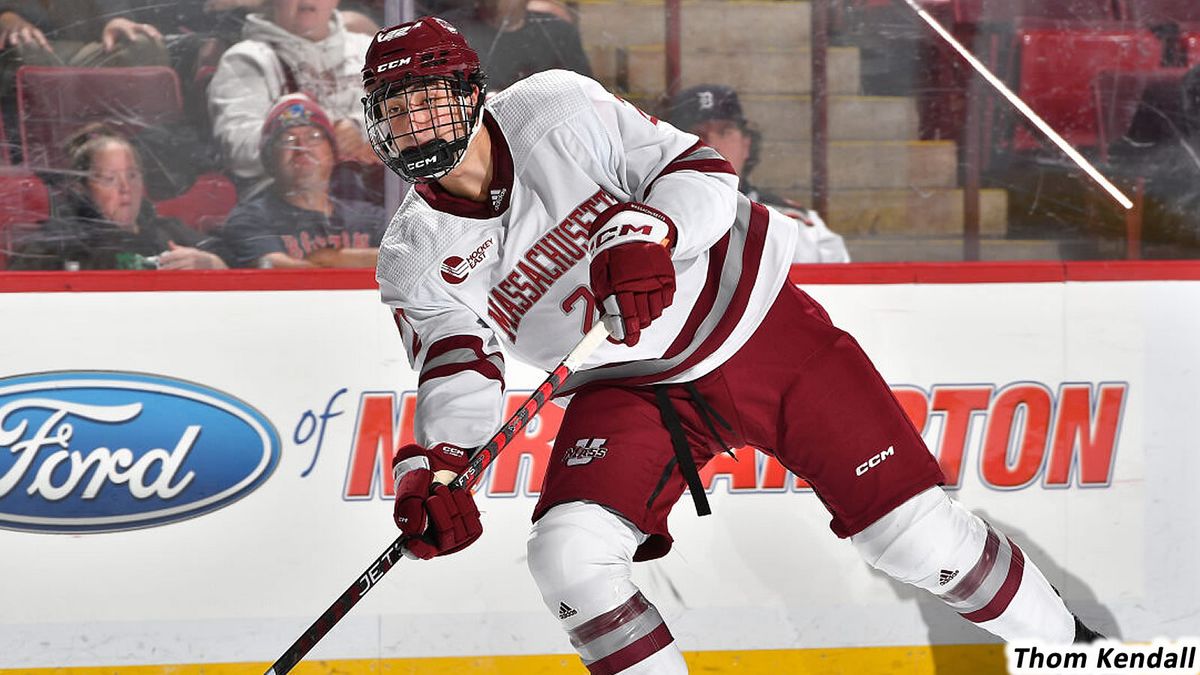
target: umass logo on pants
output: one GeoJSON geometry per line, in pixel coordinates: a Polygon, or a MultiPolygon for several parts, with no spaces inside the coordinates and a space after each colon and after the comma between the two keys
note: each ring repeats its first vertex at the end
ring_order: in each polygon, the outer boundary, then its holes
{"type": "Polygon", "coordinates": [[[258,410],[225,393],[186,381],[138,373],[73,371],[0,378],[0,527],[28,531],[79,533],[137,529],[187,519],[225,507],[263,485],[279,463],[279,439],[274,427],[258,410]]]}

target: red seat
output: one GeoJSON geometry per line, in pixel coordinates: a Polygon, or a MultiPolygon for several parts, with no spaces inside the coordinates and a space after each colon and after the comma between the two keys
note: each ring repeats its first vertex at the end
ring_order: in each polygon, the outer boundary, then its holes
{"type": "Polygon", "coordinates": [[[968,24],[987,23],[1018,23],[1024,25],[1040,21],[1067,22],[1083,22],[1112,21],[1118,19],[1114,0],[954,0],[955,22],[968,24]]]}
{"type": "Polygon", "coordinates": [[[155,203],[156,209],[159,215],[178,219],[188,226],[203,232],[209,232],[223,224],[228,214],[237,203],[237,192],[231,181],[221,174],[214,173],[200,175],[190,189],[182,195],[155,203]]]}
{"type": "Polygon", "coordinates": [[[1200,65],[1200,31],[1194,31],[1183,34],[1181,38],[1184,46],[1186,57],[1187,65],[1190,66],[1200,65]]]}
{"type": "Polygon", "coordinates": [[[11,156],[12,146],[10,141],[4,124],[3,113],[0,111],[0,166],[7,166],[11,165],[11,156]]]}
{"type": "Polygon", "coordinates": [[[24,234],[36,228],[38,224],[49,218],[49,196],[47,188],[41,180],[32,174],[18,173],[0,174],[0,270],[6,267],[8,255],[17,240],[24,234]]]}
{"type": "MultiPolygon", "coordinates": [[[[1155,71],[1160,60],[1161,46],[1153,34],[1146,30],[1106,28],[1073,30],[1052,28],[1024,28],[1017,31],[1015,41],[1020,61],[1017,73],[1017,94],[1069,142],[1076,147],[1095,148],[1099,141],[1096,105],[1091,85],[1101,71],[1155,71]]],[[[1042,146],[1041,137],[1028,124],[1020,124],[1014,134],[1013,145],[1016,150],[1030,150],[1042,146]]]]}
{"type": "Polygon", "coordinates": [[[24,66],[17,70],[17,95],[20,135],[25,164],[33,168],[62,168],[66,164],[62,146],[64,141],[80,127],[90,122],[105,121],[132,135],[147,126],[178,121],[183,116],[178,78],[173,70],[164,66],[117,68],[80,68],[24,66]]]}
{"type": "Polygon", "coordinates": [[[1195,0],[1119,0],[1122,4],[1122,16],[1145,26],[1164,23],[1189,24],[1200,24],[1200,3],[1195,0]]]}

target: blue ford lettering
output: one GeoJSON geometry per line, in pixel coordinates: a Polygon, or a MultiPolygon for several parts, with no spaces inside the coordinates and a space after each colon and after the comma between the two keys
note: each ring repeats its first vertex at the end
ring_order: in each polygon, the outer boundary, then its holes
{"type": "Polygon", "coordinates": [[[271,475],[279,461],[278,433],[262,414],[244,402],[225,393],[189,382],[148,374],[73,371],[0,378],[0,528],[63,533],[102,532],[142,528],[187,519],[225,507],[261,486],[271,475]]]}

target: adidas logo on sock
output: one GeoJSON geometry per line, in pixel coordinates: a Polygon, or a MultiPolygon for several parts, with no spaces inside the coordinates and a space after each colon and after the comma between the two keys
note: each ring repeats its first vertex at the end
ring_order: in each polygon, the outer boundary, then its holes
{"type": "Polygon", "coordinates": [[[959,572],[957,569],[952,571],[943,569],[940,573],[939,578],[939,585],[943,586],[945,585],[958,576],[959,572]]]}
{"type": "Polygon", "coordinates": [[[564,602],[560,602],[558,617],[561,621],[577,614],[576,610],[568,605],[564,602]]]}

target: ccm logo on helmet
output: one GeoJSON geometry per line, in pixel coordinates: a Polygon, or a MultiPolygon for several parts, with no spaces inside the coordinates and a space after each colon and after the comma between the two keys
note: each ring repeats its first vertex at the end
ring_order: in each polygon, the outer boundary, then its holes
{"type": "Polygon", "coordinates": [[[406,58],[397,59],[381,65],[377,67],[376,72],[380,73],[385,71],[391,69],[407,65],[412,62],[412,57],[404,57],[406,58]]]}
{"type": "Polygon", "coordinates": [[[425,158],[419,159],[406,165],[409,170],[413,170],[421,168],[432,163],[437,160],[437,156],[435,155],[425,158]]]}
{"type": "Polygon", "coordinates": [[[422,25],[422,22],[419,21],[411,25],[403,26],[377,36],[377,42],[380,43],[386,42],[405,35],[412,30],[422,25]]]}
{"type": "Polygon", "coordinates": [[[894,450],[894,446],[889,446],[886,450],[872,457],[867,461],[859,465],[856,469],[856,476],[861,476],[871,469],[877,466],[884,461],[887,457],[895,454],[894,450]]]}

